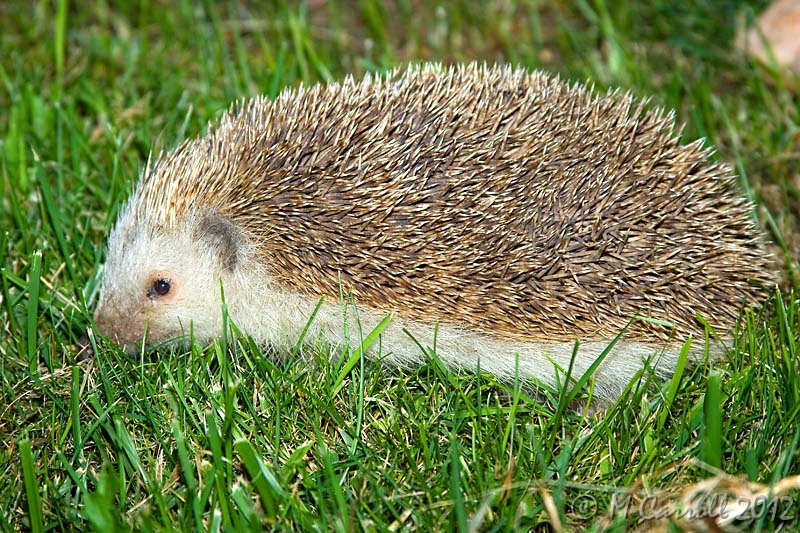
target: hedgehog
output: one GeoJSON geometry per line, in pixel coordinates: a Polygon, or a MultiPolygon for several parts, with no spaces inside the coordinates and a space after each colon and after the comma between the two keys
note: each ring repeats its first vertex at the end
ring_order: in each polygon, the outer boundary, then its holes
{"type": "Polygon", "coordinates": [[[272,353],[289,354],[301,338],[345,349],[391,318],[366,356],[404,369],[425,362],[433,352],[451,370],[488,372],[500,380],[559,387],[567,377],[593,370],[594,395],[613,401],[645,367],[664,377],[673,372],[682,346],[689,337],[693,359],[722,352],[745,305],[761,303],[774,285],[763,239],[728,165],[715,162],[701,140],[682,145],[674,114],[614,89],[601,95],[589,86],[517,66],[415,64],[386,73],[282,91],[273,101],[261,96],[234,105],[206,135],[151,158],[110,234],[94,322],[106,337],[129,352],[213,341],[225,333],[225,315],[245,335],[272,353]],[[348,302],[355,302],[357,312],[346,313],[348,302]]]}

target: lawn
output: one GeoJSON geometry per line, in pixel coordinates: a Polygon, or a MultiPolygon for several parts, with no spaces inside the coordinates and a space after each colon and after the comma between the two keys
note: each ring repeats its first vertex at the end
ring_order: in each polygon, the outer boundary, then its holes
{"type": "Polygon", "coordinates": [[[800,144],[798,79],[772,67],[752,63],[733,46],[736,29],[754,18],[766,2],[623,2],[460,1],[438,4],[420,1],[195,2],[143,0],[131,3],[3,2],[0,6],[0,319],[0,529],[11,531],[361,530],[560,531],[687,530],[704,522],[680,509],[733,514],[724,527],[757,531],[792,530],[800,525],[800,424],[800,304],[795,292],[800,284],[800,144]],[[508,386],[487,375],[453,375],[436,361],[407,372],[359,359],[348,369],[322,346],[315,361],[266,353],[235,336],[188,352],[163,352],[135,360],[100,342],[89,355],[79,341],[90,325],[107,232],[149,155],[205,132],[208,123],[241,98],[388,68],[418,60],[508,62],[559,74],[563,79],[592,82],[599,92],[613,86],[675,111],[686,141],[704,137],[736,171],[741,189],[757,206],[753,215],[769,237],[783,288],[763,308],[743,309],[741,325],[724,361],[686,366],[669,381],[643,379],[604,411],[575,409],[591,391],[561,391],[508,386]],[[735,520],[735,504],[751,505],[735,520]]]}

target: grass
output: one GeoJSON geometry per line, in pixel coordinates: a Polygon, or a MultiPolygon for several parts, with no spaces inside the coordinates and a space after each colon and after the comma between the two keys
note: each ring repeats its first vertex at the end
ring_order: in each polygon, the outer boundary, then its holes
{"type": "Polygon", "coordinates": [[[800,371],[800,306],[795,295],[800,234],[797,79],[768,66],[752,65],[731,46],[737,24],[752,18],[765,3],[646,2],[632,4],[591,0],[568,5],[533,1],[428,3],[410,0],[384,4],[373,0],[248,3],[140,1],[119,7],[111,3],[5,2],[0,7],[0,252],[0,529],[9,531],[336,530],[643,530],[663,525],[648,509],[667,510],[673,528],[688,527],[669,506],[700,483],[715,482],[713,493],[749,497],[743,480],[773,487],[778,498],[754,510],[755,519],[734,524],[753,531],[797,528],[800,492],[783,489],[800,469],[800,371]],[[760,206],[755,214],[776,244],[775,253],[786,280],[783,291],[763,308],[747,311],[728,358],[720,364],[688,366],[669,381],[632,385],[620,402],[597,416],[567,409],[558,391],[543,390],[536,402],[518,387],[501,386],[489,376],[457,376],[444,371],[437,361],[410,372],[382,368],[353,355],[338,365],[310,365],[293,357],[280,364],[240,339],[134,361],[112,349],[97,349],[93,358],[80,357],[78,343],[88,325],[106,233],[149,153],[197,135],[234,100],[259,93],[274,95],[286,86],[340,78],[419,59],[455,62],[477,59],[512,62],[556,72],[570,80],[592,80],[598,88],[617,86],[676,110],[687,140],[705,136],[739,172],[742,189],[760,206]]]}

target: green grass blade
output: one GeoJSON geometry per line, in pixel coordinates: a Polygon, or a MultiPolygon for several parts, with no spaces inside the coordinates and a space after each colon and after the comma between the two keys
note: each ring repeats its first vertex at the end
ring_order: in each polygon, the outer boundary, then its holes
{"type": "Polygon", "coordinates": [[[54,54],[56,69],[56,81],[57,79],[55,99],[60,101],[61,97],[61,92],[64,84],[65,62],[66,37],[68,4],[67,0],[57,0],[57,10],[55,20],[54,54]]]}
{"type": "Polygon", "coordinates": [[[662,430],[668,418],[671,408],[675,401],[680,384],[687,364],[692,343],[691,336],[682,346],[673,375],[670,379],[663,407],[658,419],[658,429],[662,430]]]}
{"type": "Polygon", "coordinates": [[[128,528],[121,527],[119,516],[117,512],[117,498],[119,494],[119,481],[117,472],[108,464],[99,474],[94,492],[86,493],[83,499],[83,512],[87,520],[96,532],[110,532],[123,531],[128,528]]]}
{"type": "Polygon", "coordinates": [[[455,530],[461,532],[468,532],[468,523],[467,514],[463,491],[461,473],[461,456],[457,435],[451,435],[449,450],[449,458],[448,463],[450,496],[452,500],[455,517],[455,530]]]}
{"type": "Polygon", "coordinates": [[[49,222],[51,230],[55,236],[57,245],[65,264],[71,285],[78,288],[78,277],[72,259],[72,255],[67,243],[64,230],[68,226],[64,223],[65,217],[60,211],[57,204],[54,200],[54,196],[48,179],[45,170],[38,161],[38,183],[44,205],[45,219],[49,222]]]}
{"type": "Polygon", "coordinates": [[[36,469],[30,440],[26,438],[18,443],[26,496],[28,509],[28,517],[30,521],[30,528],[33,533],[40,533],[44,531],[43,524],[42,504],[39,491],[39,484],[36,474],[36,469]]]}
{"type": "Polygon", "coordinates": [[[351,351],[344,364],[340,370],[334,383],[334,394],[338,394],[342,387],[347,376],[354,367],[374,344],[378,341],[382,332],[388,327],[392,319],[392,315],[388,315],[383,318],[367,336],[363,340],[357,349],[351,351]]]}
{"type": "Polygon", "coordinates": [[[26,334],[27,358],[29,371],[33,374],[37,373],[38,365],[38,316],[40,292],[39,292],[42,262],[42,254],[41,250],[36,250],[31,257],[28,281],[28,297],[26,321],[26,334]]]}
{"type": "Polygon", "coordinates": [[[324,297],[321,297],[317,302],[300,335],[292,350],[292,358],[296,357],[302,348],[312,324],[319,312],[324,301],[324,297]]]}
{"type": "Polygon", "coordinates": [[[228,464],[230,464],[230,457],[223,457],[223,444],[215,414],[208,411],[205,415],[207,429],[206,434],[212,454],[211,459],[214,472],[215,493],[220,514],[220,524],[228,527],[232,525],[231,517],[232,513],[226,493],[226,478],[230,480],[230,476],[226,475],[228,471],[228,464]]]}
{"type": "MultiPolygon", "coordinates": [[[[190,503],[192,513],[194,520],[195,530],[199,531],[203,529],[203,513],[197,495],[198,488],[194,473],[193,463],[190,459],[189,454],[189,446],[183,433],[176,420],[171,422],[173,436],[178,455],[178,458],[186,488],[185,492],[190,503]]],[[[171,401],[173,412],[178,413],[182,411],[178,408],[178,402],[173,399],[171,401]]]]}
{"type": "Polygon", "coordinates": [[[72,436],[75,443],[76,443],[79,450],[83,444],[83,438],[81,434],[80,390],[80,384],[81,374],[80,369],[77,365],[72,367],[72,376],[70,392],[70,399],[72,436]]]}
{"type": "Polygon", "coordinates": [[[713,374],[709,377],[703,405],[704,421],[704,427],[702,443],[703,458],[706,463],[715,468],[720,469],[722,465],[722,412],[721,389],[721,377],[717,374],[713,374]]]}
{"type": "Polygon", "coordinates": [[[260,497],[262,505],[264,506],[268,517],[275,517],[282,503],[287,498],[287,494],[281,486],[277,478],[270,467],[265,464],[249,441],[245,440],[238,440],[235,445],[235,449],[260,497]]]}

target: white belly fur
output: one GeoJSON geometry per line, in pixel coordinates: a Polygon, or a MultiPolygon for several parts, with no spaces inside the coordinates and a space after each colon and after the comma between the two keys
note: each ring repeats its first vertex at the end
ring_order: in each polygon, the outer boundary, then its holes
{"type": "MultiPolygon", "coordinates": [[[[513,383],[516,378],[526,381],[532,379],[552,387],[562,384],[572,361],[571,377],[575,380],[585,373],[613,340],[580,343],[576,354],[574,342],[532,342],[499,339],[444,323],[438,325],[406,320],[394,315],[391,322],[366,355],[390,365],[408,368],[424,363],[427,356],[420,347],[435,351],[436,356],[451,370],[473,372],[477,370],[493,374],[501,381],[513,383]]],[[[289,354],[308,325],[304,341],[312,343],[320,339],[339,349],[347,344],[354,349],[387,315],[367,311],[338,303],[323,302],[309,326],[309,320],[320,300],[295,293],[269,291],[269,295],[260,301],[257,310],[230,306],[229,313],[236,326],[263,346],[271,346],[289,354]]],[[[681,349],[681,344],[660,347],[629,340],[623,336],[611,349],[595,373],[594,394],[605,400],[615,400],[647,362],[662,377],[672,375],[681,349]]],[[[691,355],[696,358],[704,353],[704,342],[695,339],[691,355]]],[[[711,346],[712,353],[720,351],[718,346],[711,346]]]]}

